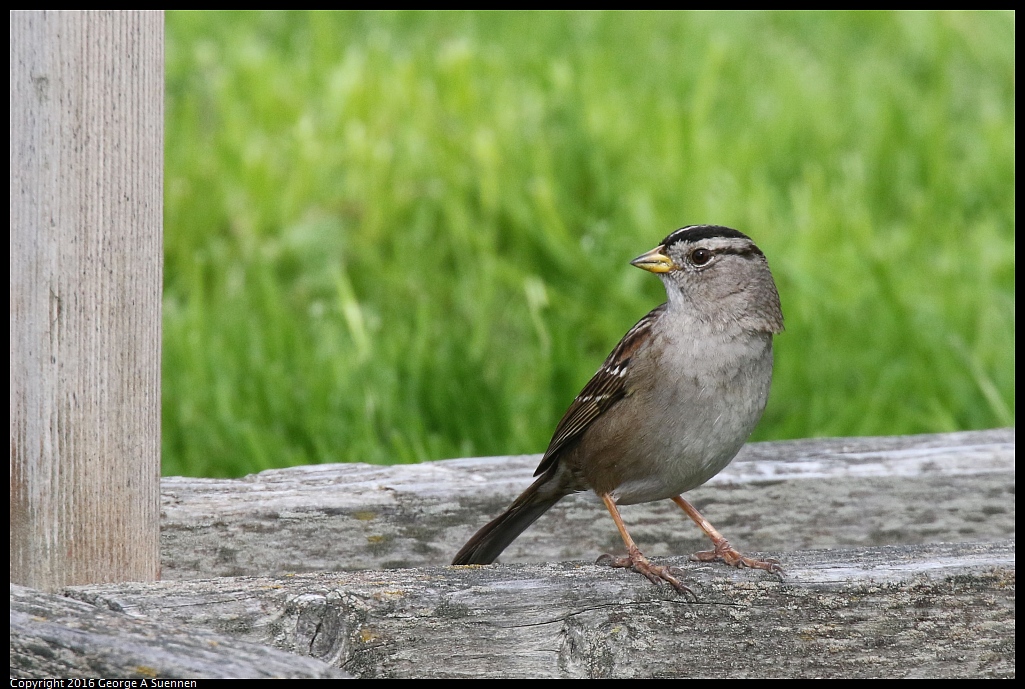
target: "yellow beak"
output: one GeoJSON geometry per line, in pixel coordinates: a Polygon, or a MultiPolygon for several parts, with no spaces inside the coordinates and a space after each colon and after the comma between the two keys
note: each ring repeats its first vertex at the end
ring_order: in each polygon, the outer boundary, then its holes
{"type": "Polygon", "coordinates": [[[673,261],[668,256],[663,253],[664,245],[660,245],[645,253],[631,261],[631,265],[635,266],[654,273],[664,273],[669,272],[677,267],[673,261]]]}

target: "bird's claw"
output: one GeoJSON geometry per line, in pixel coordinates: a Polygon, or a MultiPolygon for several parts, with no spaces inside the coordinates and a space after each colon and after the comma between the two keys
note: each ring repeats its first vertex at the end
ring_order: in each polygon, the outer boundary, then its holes
{"type": "Polygon", "coordinates": [[[671,585],[675,590],[682,594],[691,596],[696,602],[697,596],[693,591],[679,580],[676,575],[683,576],[683,572],[680,568],[654,565],[638,552],[638,553],[622,557],[616,557],[606,553],[597,558],[596,564],[602,564],[617,568],[628,568],[644,576],[655,585],[664,581],[671,585]]]}
{"type": "Polygon", "coordinates": [[[784,578],[785,573],[779,561],[775,559],[760,560],[744,556],[730,545],[726,540],[716,544],[714,550],[697,552],[691,555],[690,559],[694,561],[709,562],[720,560],[731,567],[761,569],[784,578]]]}

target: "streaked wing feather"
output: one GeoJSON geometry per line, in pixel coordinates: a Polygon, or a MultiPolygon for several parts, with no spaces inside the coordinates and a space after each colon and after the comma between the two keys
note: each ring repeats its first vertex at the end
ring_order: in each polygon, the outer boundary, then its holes
{"type": "Polygon", "coordinates": [[[589,427],[591,423],[627,394],[626,375],[631,358],[645,341],[652,325],[665,309],[667,305],[663,304],[654,309],[637,322],[620,342],[574,400],[557,426],[549,446],[534,475],[538,476],[554,466],[562,449],[577,439],[589,427]]]}

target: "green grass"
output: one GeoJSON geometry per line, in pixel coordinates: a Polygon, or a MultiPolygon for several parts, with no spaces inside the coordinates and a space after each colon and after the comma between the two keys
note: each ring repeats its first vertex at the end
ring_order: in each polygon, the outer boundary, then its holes
{"type": "Polygon", "coordinates": [[[167,20],[166,236],[163,405],[164,473],[210,476],[238,475],[275,466],[334,461],[393,462],[543,451],[559,416],[624,332],[665,296],[659,280],[627,263],[684,223],[723,223],[751,234],[768,256],[780,289],[788,330],[778,338],[774,391],[755,439],[934,432],[1015,424],[1015,22],[1009,13],[170,13],[167,20]]]}

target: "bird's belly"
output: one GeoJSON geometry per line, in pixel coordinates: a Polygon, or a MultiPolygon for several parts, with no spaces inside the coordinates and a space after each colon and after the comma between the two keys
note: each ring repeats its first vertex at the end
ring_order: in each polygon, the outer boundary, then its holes
{"type": "Polygon", "coordinates": [[[703,452],[693,447],[678,453],[668,452],[658,459],[653,459],[652,463],[660,466],[656,472],[634,475],[626,473],[611,494],[618,504],[629,505],[671,498],[702,485],[728,465],[742,446],[742,442],[729,448],[719,447],[720,452],[714,454],[703,452]]]}

